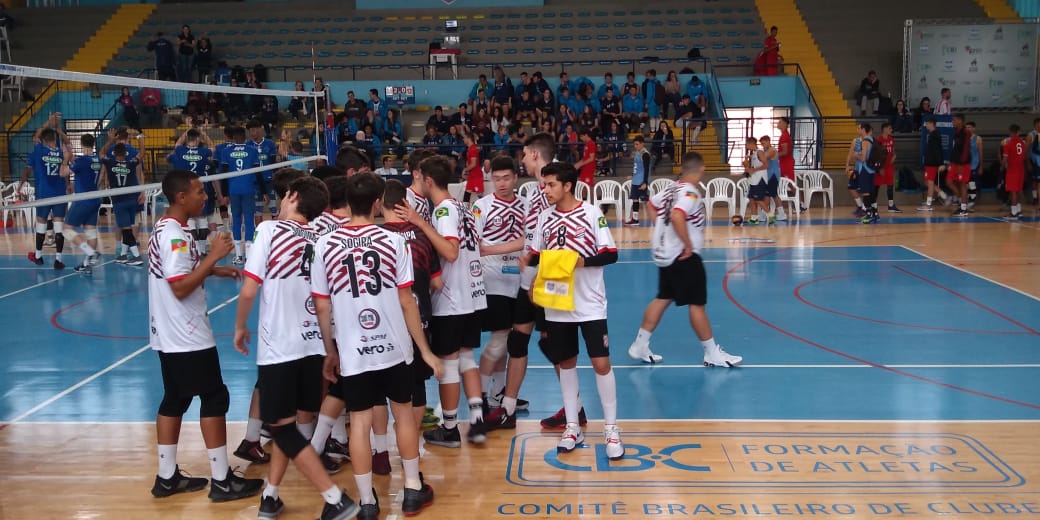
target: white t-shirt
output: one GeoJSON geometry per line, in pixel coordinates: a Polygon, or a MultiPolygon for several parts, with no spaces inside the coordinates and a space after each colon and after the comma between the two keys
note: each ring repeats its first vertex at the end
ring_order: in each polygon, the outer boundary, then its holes
{"type": "Polygon", "coordinates": [[[685,216],[686,229],[694,251],[698,253],[703,246],[703,231],[705,223],[704,203],[700,193],[693,184],[682,182],[675,182],[667,189],[661,191],[651,199],[650,203],[656,212],[656,217],[652,238],[652,248],[654,261],[657,266],[664,267],[671,265],[682,252],[684,245],[675,231],[671,221],[671,210],[681,210],[685,216]]]}
{"type": "Polygon", "coordinates": [[[325,211],[313,220],[309,225],[320,237],[331,233],[340,227],[349,224],[351,218],[338,216],[328,211],[325,211]]]}
{"type": "MultiPolygon", "coordinates": [[[[614,240],[610,232],[606,219],[598,208],[586,202],[582,202],[579,206],[565,213],[553,207],[543,212],[539,217],[536,231],[530,247],[530,252],[539,253],[544,250],[576,250],[582,258],[587,258],[604,252],[617,250],[614,240]]],[[[575,311],[545,310],[546,320],[558,322],[583,322],[606,319],[607,315],[606,293],[603,275],[603,266],[577,268],[575,272],[575,311]]]]}
{"type": "Polygon", "coordinates": [[[433,293],[433,316],[452,316],[469,314],[487,308],[484,279],[479,250],[480,236],[477,231],[474,217],[471,211],[453,198],[447,198],[435,207],[433,214],[433,226],[443,238],[458,240],[458,256],[452,263],[442,258],[442,275],[443,285],[441,289],[433,293]]]}
{"type": "Polygon", "coordinates": [[[934,115],[949,115],[952,111],[950,101],[945,99],[940,98],[935,107],[934,111],[934,115]]]}
{"type": "Polygon", "coordinates": [[[758,154],[763,151],[761,149],[757,149],[750,155],[750,164],[752,170],[760,168],[761,170],[751,173],[749,177],[749,185],[754,186],[761,183],[768,183],[768,168],[762,168],[764,165],[758,154]]]}
{"type": "Polygon", "coordinates": [[[333,320],[338,324],[334,332],[340,358],[340,375],[347,376],[384,369],[402,363],[411,363],[413,359],[412,340],[407,328],[401,307],[398,289],[411,287],[413,280],[413,270],[411,254],[404,239],[397,234],[374,225],[344,226],[318,240],[311,272],[311,290],[314,297],[331,299],[333,320]]]}
{"type": "Polygon", "coordinates": [[[324,355],[324,346],[317,321],[310,283],[311,266],[317,234],[308,226],[289,220],[270,220],[258,224],[251,253],[244,267],[243,274],[261,284],[258,336],[257,365],[269,365],[283,363],[314,355],[324,355]]]}
{"type": "MultiPolygon", "coordinates": [[[[530,191],[527,198],[524,202],[524,215],[525,249],[529,249],[532,243],[537,227],[540,214],[548,209],[550,205],[539,184],[538,189],[530,191]]],[[[521,287],[526,290],[530,290],[532,284],[537,274],[537,267],[531,267],[523,270],[521,277],[521,287]]]]}
{"type": "MultiPolygon", "coordinates": [[[[481,238],[481,244],[497,245],[525,237],[523,225],[524,220],[523,201],[516,196],[510,201],[499,198],[495,193],[481,198],[474,204],[473,209],[477,231],[481,238]]],[[[481,256],[481,260],[487,293],[512,298],[517,296],[520,280],[519,261],[522,250],[505,254],[481,256]]]]}
{"type": "Polygon", "coordinates": [[[395,168],[389,167],[391,168],[379,168],[375,170],[375,174],[381,176],[385,177],[390,176],[397,176],[398,172],[395,168]]]}
{"type": "Polygon", "coordinates": [[[408,203],[425,221],[432,224],[431,216],[430,203],[426,197],[418,194],[410,187],[406,191],[406,195],[408,203]]]}
{"type": "Polygon", "coordinates": [[[150,348],[166,353],[184,353],[214,348],[216,344],[207,312],[207,305],[204,287],[200,285],[192,293],[179,300],[174,294],[170,284],[186,277],[199,265],[200,258],[195,241],[188,230],[187,225],[169,217],[163,217],[155,226],[149,241],[148,259],[149,263],[148,288],[150,339],[150,348]]]}

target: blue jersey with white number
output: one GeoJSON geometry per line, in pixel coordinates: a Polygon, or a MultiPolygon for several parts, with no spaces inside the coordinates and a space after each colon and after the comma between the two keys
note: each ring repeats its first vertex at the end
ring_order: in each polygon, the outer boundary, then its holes
{"type": "Polygon", "coordinates": [[[64,156],[60,144],[53,148],[47,146],[41,143],[36,143],[30,156],[29,164],[33,171],[36,188],[36,198],[43,198],[61,196],[66,194],[66,181],[61,175],[61,166],[64,160],[64,156]]]}
{"type": "MultiPolygon", "coordinates": [[[[110,188],[118,188],[139,185],[139,180],[137,176],[137,170],[140,164],[140,160],[136,158],[128,158],[122,161],[107,158],[101,161],[104,167],[110,188]]],[[[138,194],[131,193],[111,197],[114,204],[115,203],[137,200],[138,194]]]]}
{"type": "MultiPolygon", "coordinates": [[[[241,144],[229,143],[224,147],[220,161],[222,168],[229,172],[246,170],[258,166],[260,160],[255,146],[245,143],[241,144]]],[[[258,190],[256,176],[247,174],[228,179],[229,194],[236,195],[255,194],[258,190]]]]}
{"type": "MultiPolygon", "coordinates": [[[[125,145],[127,152],[127,159],[134,159],[138,157],[139,151],[133,146],[127,143],[125,145]]],[[[106,158],[110,159],[114,159],[114,153],[113,148],[115,147],[110,147],[107,152],[106,158]]]]}
{"type": "Polygon", "coordinates": [[[206,147],[190,146],[182,145],[175,148],[174,152],[168,157],[168,162],[176,169],[191,171],[201,177],[208,174],[207,165],[212,157],[212,153],[210,149],[206,147]]]}
{"type": "Polygon", "coordinates": [[[99,158],[96,153],[87,155],[79,155],[73,162],[71,168],[74,175],[74,189],[75,193],[86,193],[98,190],[98,177],[101,167],[99,158]]]}

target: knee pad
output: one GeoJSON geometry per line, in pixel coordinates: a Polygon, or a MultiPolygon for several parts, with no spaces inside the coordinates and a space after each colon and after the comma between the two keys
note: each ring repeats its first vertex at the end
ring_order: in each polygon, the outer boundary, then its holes
{"type": "Polygon", "coordinates": [[[298,429],[294,423],[280,426],[270,426],[269,430],[275,443],[280,450],[287,455],[290,460],[294,458],[310,444],[298,429]]]}
{"type": "Polygon", "coordinates": [[[63,222],[64,221],[54,221],[53,224],[53,229],[56,235],[59,234],[63,234],[64,229],[63,222]]]}
{"type": "Polygon", "coordinates": [[[638,212],[640,208],[640,203],[638,200],[632,202],[632,208],[634,212],[638,212]]]}
{"type": "Polygon", "coordinates": [[[474,354],[472,349],[463,349],[459,351],[458,368],[458,373],[462,374],[470,370],[475,370],[479,368],[475,360],[474,354]]]}
{"type": "Polygon", "coordinates": [[[442,377],[438,380],[440,384],[455,384],[461,382],[459,367],[460,363],[460,359],[443,359],[442,364],[443,370],[442,377]]]}
{"type": "Polygon", "coordinates": [[[37,222],[35,228],[35,232],[38,234],[46,234],[47,230],[47,224],[45,223],[41,223],[37,222]]]}
{"type": "Polygon", "coordinates": [[[218,417],[226,415],[229,408],[230,398],[226,385],[222,384],[219,389],[213,391],[205,395],[200,396],[201,400],[200,411],[200,417],[218,417]]]}
{"type": "MultiPolygon", "coordinates": [[[[76,238],[77,232],[73,229],[65,229],[61,231],[62,236],[67,240],[71,242],[76,238]]],[[[58,233],[57,228],[54,232],[58,233]]]]}
{"type": "Polygon", "coordinates": [[[525,358],[528,354],[529,343],[531,335],[514,330],[510,331],[507,342],[507,347],[508,355],[512,358],[525,358]]]}
{"type": "Polygon", "coordinates": [[[505,355],[507,348],[507,339],[510,332],[504,331],[496,331],[491,333],[490,338],[484,349],[484,354],[492,361],[498,361],[505,355]]]}
{"type": "Polygon", "coordinates": [[[188,409],[191,403],[191,397],[181,398],[173,398],[168,395],[164,395],[163,399],[159,406],[158,413],[160,415],[168,417],[181,417],[188,409]]]}
{"type": "Polygon", "coordinates": [[[538,345],[541,351],[547,359],[552,360],[553,358],[552,354],[548,347],[548,338],[544,335],[538,339],[538,345]]]}
{"type": "Polygon", "coordinates": [[[99,236],[98,230],[95,228],[89,228],[91,229],[86,229],[84,232],[85,237],[89,240],[96,240],[99,236]]]}

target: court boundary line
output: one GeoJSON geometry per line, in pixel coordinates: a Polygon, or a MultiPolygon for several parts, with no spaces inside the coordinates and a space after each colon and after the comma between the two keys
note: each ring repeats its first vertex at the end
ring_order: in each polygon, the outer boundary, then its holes
{"type": "Polygon", "coordinates": [[[898,246],[924,258],[935,262],[982,280],[1012,291],[1016,293],[1036,301],[1040,303],[1040,297],[1028,293],[1019,289],[998,281],[992,279],[985,276],[936,258],[905,245],[898,246]]]}
{"type": "MultiPolygon", "coordinates": [[[[708,418],[686,418],[672,419],[652,418],[650,419],[619,419],[619,423],[720,423],[724,422],[741,423],[775,423],[840,424],[954,424],[958,423],[981,424],[1040,424],[1040,419],[786,419],[708,418]]],[[[23,421],[18,424],[45,426],[80,426],[84,425],[107,426],[155,425],[155,420],[148,421],[23,421]]],[[[518,423],[538,423],[541,419],[517,418],[518,423]]],[[[247,421],[227,420],[226,425],[246,425],[247,421]]],[[[182,424],[198,424],[199,420],[184,420],[182,424]]],[[[590,419],[589,424],[603,423],[603,419],[590,419]]],[[[555,436],[559,432],[551,431],[541,432],[555,436]]],[[[0,427],[16,423],[6,423],[0,422],[0,427]]]]}
{"type": "MultiPolygon", "coordinates": [[[[0,295],[0,300],[26,292],[30,290],[50,284],[67,278],[79,276],[83,276],[85,275],[75,272],[70,272],[70,273],[37,283],[30,286],[19,289],[0,295]]],[[[101,267],[113,263],[115,259],[102,263],[94,267],[101,267]]]]}
{"type": "MultiPolygon", "coordinates": [[[[64,397],[133,359],[151,348],[151,344],[147,344],[134,351],[87,377],[61,391],[8,421],[0,422],[0,430],[4,430],[7,426],[21,422],[26,418],[36,413],[64,397]]],[[[239,298],[237,294],[215,306],[206,313],[207,317],[229,305],[239,298]]]]}
{"type": "MultiPolygon", "coordinates": [[[[865,364],[750,364],[746,365],[742,364],[735,368],[724,368],[708,367],[701,364],[684,364],[670,365],[663,362],[654,364],[646,363],[637,365],[629,364],[612,364],[612,368],[617,369],[657,369],[655,368],[718,370],[731,371],[738,371],[742,369],[852,369],[879,368],[875,365],[865,364]]],[[[904,369],[1027,369],[1040,368],[1040,363],[1025,363],[1023,364],[880,364],[884,367],[904,369]]],[[[555,369],[552,365],[530,365],[526,368],[542,370],[555,369]]],[[[577,369],[593,369],[592,365],[577,365],[577,369]]]]}

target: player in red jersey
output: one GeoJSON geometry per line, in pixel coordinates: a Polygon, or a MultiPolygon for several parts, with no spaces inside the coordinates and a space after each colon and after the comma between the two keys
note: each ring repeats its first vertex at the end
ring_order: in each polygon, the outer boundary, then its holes
{"type": "Polygon", "coordinates": [[[1010,213],[1003,218],[1009,221],[1018,221],[1021,216],[1021,203],[1020,198],[1023,190],[1025,178],[1026,142],[1019,136],[1020,127],[1015,123],[1009,126],[1009,136],[1002,141],[1001,148],[1002,166],[1005,170],[1005,189],[1009,195],[1010,213]]]}

